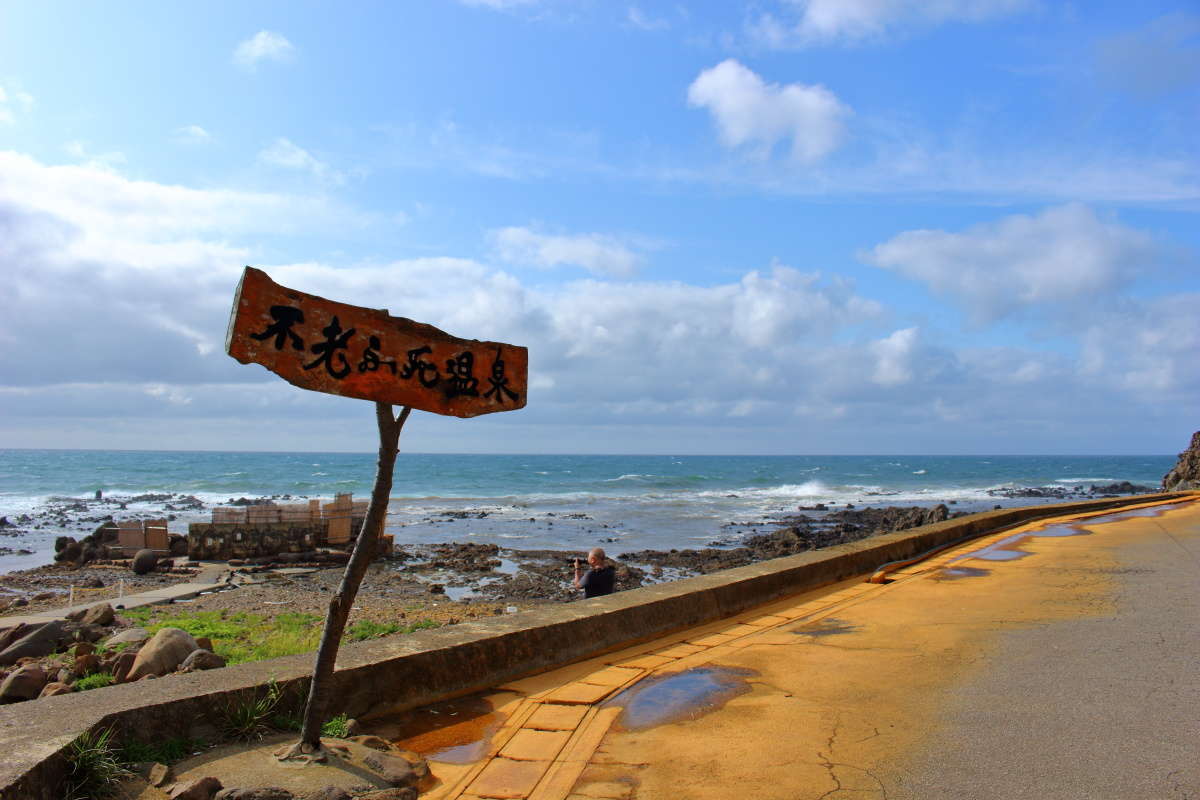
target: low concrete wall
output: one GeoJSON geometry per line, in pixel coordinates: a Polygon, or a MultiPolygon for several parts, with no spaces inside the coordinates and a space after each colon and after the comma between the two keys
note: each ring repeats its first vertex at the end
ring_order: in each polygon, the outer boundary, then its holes
{"type": "MultiPolygon", "coordinates": [[[[598,598],[397,637],[344,645],[340,649],[330,708],[354,717],[384,703],[398,709],[420,706],[453,695],[475,691],[686,628],[731,616],[771,601],[856,576],[865,576],[884,563],[905,559],[962,538],[999,530],[1034,519],[1192,497],[1190,492],[1109,499],[991,511],[825,549],[598,598]]],[[[0,708],[0,799],[57,800],[65,762],[61,751],[82,732],[113,725],[121,735],[144,740],[178,736],[212,737],[223,705],[258,691],[274,680],[297,705],[305,695],[314,657],[309,654],[41,699],[0,708]]]]}

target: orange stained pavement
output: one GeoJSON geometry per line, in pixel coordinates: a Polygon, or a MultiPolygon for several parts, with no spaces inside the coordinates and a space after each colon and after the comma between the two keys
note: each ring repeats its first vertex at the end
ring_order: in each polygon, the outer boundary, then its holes
{"type": "Polygon", "coordinates": [[[367,729],[426,755],[436,780],[422,798],[529,798],[533,800],[600,798],[764,798],[858,800],[909,798],[1200,798],[1200,497],[1186,501],[1035,522],[969,542],[893,573],[888,584],[849,581],[762,607],[758,610],[508,684],[482,697],[460,699],[373,722],[367,729]]]}

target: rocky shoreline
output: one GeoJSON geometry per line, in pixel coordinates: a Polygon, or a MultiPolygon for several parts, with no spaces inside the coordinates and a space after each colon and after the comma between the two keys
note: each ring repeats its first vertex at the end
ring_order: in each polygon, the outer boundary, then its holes
{"type": "MultiPolygon", "coordinates": [[[[41,511],[0,520],[0,536],[17,537],[21,531],[48,531],[80,539],[66,544],[59,538],[61,562],[0,575],[0,618],[66,605],[73,586],[77,603],[104,600],[187,580],[192,574],[185,562],[139,576],[124,562],[78,564],[79,557],[102,540],[101,530],[122,509],[136,508],[121,519],[164,517],[170,520],[198,519],[207,510],[197,498],[179,493],[89,499],[55,498],[41,511]]],[[[587,557],[584,550],[518,549],[488,543],[450,541],[433,544],[398,544],[391,556],[374,564],[361,591],[375,606],[410,598],[439,603],[529,605],[578,599],[571,583],[574,559],[587,557]]],[[[798,513],[747,522],[731,521],[721,526],[722,533],[702,548],[609,552],[617,571],[617,590],[625,590],[808,551],[963,515],[950,501],[929,507],[872,506],[862,507],[801,506],[798,513]]],[[[329,555],[283,554],[275,558],[230,563],[245,577],[223,602],[250,609],[269,603],[323,607],[327,578],[288,578],[294,585],[284,599],[266,599],[269,592],[279,593],[286,582],[272,572],[278,568],[310,566],[318,569],[312,575],[340,576],[340,562],[329,555]]],[[[988,494],[1002,501],[1047,502],[1152,492],[1157,489],[1125,482],[1084,487],[1048,487],[994,490],[988,494]]],[[[472,518],[468,512],[447,512],[442,515],[449,523],[472,518]]],[[[614,541],[597,535],[597,544],[610,547],[614,541]]],[[[239,497],[234,504],[251,504],[257,501],[239,497]]]]}

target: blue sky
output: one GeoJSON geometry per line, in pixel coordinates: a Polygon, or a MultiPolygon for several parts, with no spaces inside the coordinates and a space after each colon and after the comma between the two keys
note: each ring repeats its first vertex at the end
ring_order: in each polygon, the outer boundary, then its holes
{"type": "Polygon", "coordinates": [[[530,396],[526,410],[465,421],[416,414],[404,438],[409,450],[469,452],[893,453],[1164,453],[1179,450],[1200,423],[1200,159],[1200,11],[1193,2],[1061,3],[1044,0],[788,0],[634,3],[594,0],[417,0],[338,7],[322,3],[14,3],[0,12],[0,268],[11,291],[0,295],[0,443],[7,446],[304,450],[370,450],[375,439],[369,403],[304,393],[223,355],[223,334],[239,270],[252,263],[291,287],[427,321],[461,337],[505,340],[530,347],[530,396]]]}

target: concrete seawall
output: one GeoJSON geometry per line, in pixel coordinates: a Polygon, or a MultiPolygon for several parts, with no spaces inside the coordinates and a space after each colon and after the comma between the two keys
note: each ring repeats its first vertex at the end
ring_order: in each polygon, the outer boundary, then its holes
{"type": "MultiPolygon", "coordinates": [[[[686,628],[727,617],[773,600],[871,572],[884,563],[906,559],[948,543],[1036,519],[1188,497],[1189,493],[1172,493],[997,510],[811,552],[595,599],[382,640],[344,645],[340,650],[331,710],[358,717],[381,705],[402,709],[477,690],[686,628]]],[[[0,798],[59,799],[64,765],[63,748],[86,731],[112,726],[123,736],[147,741],[169,737],[212,738],[224,705],[259,692],[272,680],[298,703],[305,693],[314,657],[308,654],[37,700],[0,708],[0,798]]]]}

